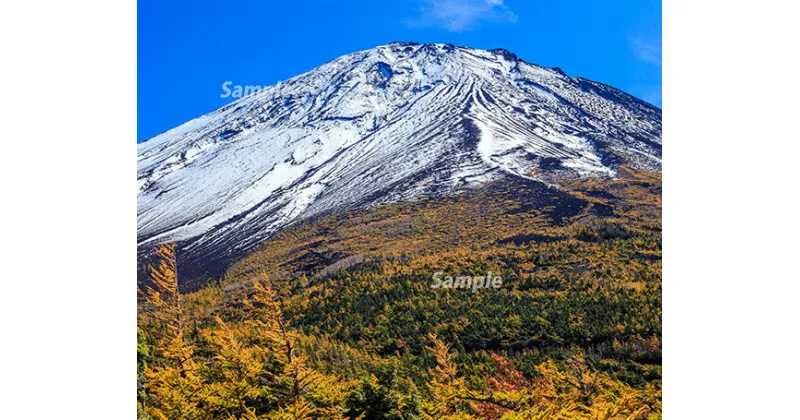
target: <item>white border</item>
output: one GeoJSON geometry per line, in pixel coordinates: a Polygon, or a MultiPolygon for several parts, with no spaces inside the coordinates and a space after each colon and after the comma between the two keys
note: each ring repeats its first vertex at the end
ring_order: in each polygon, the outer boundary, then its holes
{"type": "Polygon", "coordinates": [[[797,40],[797,13],[790,2],[768,0],[759,2],[666,0],[664,4],[663,70],[664,162],[663,224],[664,286],[664,414],[667,419],[774,419],[795,417],[800,368],[795,360],[798,326],[797,303],[800,290],[797,267],[798,209],[800,138],[794,128],[798,107],[797,40]]]}
{"type": "Polygon", "coordinates": [[[2,99],[2,133],[0,137],[0,219],[3,223],[1,314],[2,323],[0,417],[7,419],[135,419],[135,318],[136,314],[135,261],[136,45],[136,3],[132,1],[61,1],[1,2],[0,23],[2,99]]]}

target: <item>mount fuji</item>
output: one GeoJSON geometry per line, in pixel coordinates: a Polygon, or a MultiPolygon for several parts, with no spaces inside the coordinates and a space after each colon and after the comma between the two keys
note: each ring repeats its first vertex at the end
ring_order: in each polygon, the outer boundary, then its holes
{"type": "Polygon", "coordinates": [[[613,87],[523,61],[507,49],[482,50],[443,44],[392,43],[341,57],[284,82],[263,89],[148,140],[138,145],[138,245],[141,256],[160,242],[178,241],[182,264],[193,268],[192,276],[209,278],[220,274],[218,267],[243,256],[280,229],[298,221],[342,211],[425,197],[451,194],[501,179],[522,179],[550,184],[564,178],[615,177],[619,166],[661,171],[661,110],[613,87]]]}

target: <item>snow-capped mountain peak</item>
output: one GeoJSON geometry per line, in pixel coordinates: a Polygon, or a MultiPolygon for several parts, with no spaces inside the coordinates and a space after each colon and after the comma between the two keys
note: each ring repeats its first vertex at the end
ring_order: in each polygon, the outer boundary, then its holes
{"type": "Polygon", "coordinates": [[[481,50],[444,44],[395,43],[342,56],[313,70],[257,92],[157,136],[138,145],[138,236],[141,249],[166,241],[180,241],[187,256],[197,261],[213,256],[241,255],[281,228],[301,219],[344,209],[455,192],[459,187],[480,185],[502,177],[523,177],[547,182],[561,177],[592,176],[613,177],[619,164],[660,171],[661,163],[661,110],[622,92],[597,82],[570,77],[557,68],[546,68],[525,62],[506,49],[481,50]]]}

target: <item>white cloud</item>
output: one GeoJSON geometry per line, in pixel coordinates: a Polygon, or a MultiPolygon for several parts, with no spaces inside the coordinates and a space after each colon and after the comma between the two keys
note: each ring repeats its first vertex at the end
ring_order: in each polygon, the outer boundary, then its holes
{"type": "Polygon", "coordinates": [[[474,29],[479,22],[484,21],[514,23],[517,17],[508,6],[504,4],[504,0],[425,0],[420,10],[420,17],[416,20],[407,23],[411,26],[437,26],[453,32],[461,32],[474,29]]]}
{"type": "Polygon", "coordinates": [[[628,92],[633,95],[651,104],[661,107],[662,105],[662,87],[654,85],[637,85],[629,88],[628,92]]]}
{"type": "Polygon", "coordinates": [[[640,60],[654,65],[661,66],[662,49],[660,40],[656,41],[652,41],[639,37],[632,37],[629,41],[629,45],[635,56],[640,60]]]}
{"type": "Polygon", "coordinates": [[[662,105],[662,91],[661,87],[653,87],[648,91],[644,93],[642,99],[649,103],[653,104],[659,107],[663,106],[662,105]]]}

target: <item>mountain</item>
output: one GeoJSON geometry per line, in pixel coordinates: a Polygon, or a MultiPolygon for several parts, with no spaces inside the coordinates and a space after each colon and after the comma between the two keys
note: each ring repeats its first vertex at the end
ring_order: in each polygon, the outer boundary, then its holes
{"type": "Polygon", "coordinates": [[[313,70],[257,92],[157,136],[138,145],[138,246],[142,255],[159,242],[179,241],[185,276],[194,282],[220,274],[222,269],[283,228],[300,220],[329,215],[346,209],[363,208],[427,196],[443,196],[506,178],[551,183],[559,180],[586,177],[614,178],[620,165],[652,171],[661,170],[661,110],[609,86],[525,62],[507,50],[481,50],[444,44],[395,43],[342,56],[313,70]]]}

